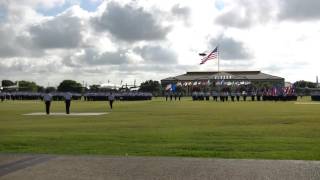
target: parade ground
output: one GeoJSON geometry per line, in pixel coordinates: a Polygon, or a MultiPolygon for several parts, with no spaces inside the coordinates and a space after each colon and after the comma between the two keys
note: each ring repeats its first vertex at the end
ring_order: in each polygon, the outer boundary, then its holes
{"type": "Polygon", "coordinates": [[[193,101],[189,98],[185,98],[181,101],[166,101],[162,98],[155,98],[151,101],[115,102],[113,111],[109,109],[107,102],[95,102],[73,101],[71,105],[71,115],[62,115],[64,111],[64,102],[53,102],[51,112],[61,115],[44,115],[44,104],[40,101],[7,101],[0,103],[0,153],[21,153],[44,154],[81,155],[143,156],[197,157],[245,159],[320,160],[320,104],[312,102],[307,98],[300,99],[296,102],[253,102],[249,101],[233,102],[193,101]],[[38,115],[26,115],[31,113],[38,113],[38,115]]]}

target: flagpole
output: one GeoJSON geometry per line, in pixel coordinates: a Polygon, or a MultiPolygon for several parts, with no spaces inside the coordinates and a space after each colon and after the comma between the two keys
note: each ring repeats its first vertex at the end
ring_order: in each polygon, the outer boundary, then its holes
{"type": "Polygon", "coordinates": [[[219,43],[217,47],[218,59],[218,74],[220,71],[220,56],[219,45],[219,43]]]}

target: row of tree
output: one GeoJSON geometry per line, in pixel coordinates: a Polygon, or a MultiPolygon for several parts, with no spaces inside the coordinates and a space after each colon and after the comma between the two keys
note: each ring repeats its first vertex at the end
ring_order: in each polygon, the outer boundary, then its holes
{"type": "MultiPolygon", "coordinates": [[[[18,81],[14,82],[10,80],[2,80],[2,84],[3,88],[9,90],[14,91],[37,92],[52,92],[56,91],[63,92],[74,92],[79,93],[83,92],[87,89],[81,85],[82,84],[73,80],[65,80],[60,83],[57,88],[53,87],[49,87],[45,88],[42,86],[37,85],[35,82],[27,81],[18,81]]],[[[150,80],[145,82],[141,83],[139,91],[146,92],[150,92],[156,95],[157,95],[161,94],[162,90],[162,88],[159,82],[150,80]]],[[[100,85],[91,85],[90,88],[91,91],[97,92],[101,90],[100,85]]]]}
{"type": "MultiPolygon", "coordinates": [[[[4,88],[9,87],[13,87],[13,90],[18,83],[20,85],[16,87],[18,91],[39,92],[43,92],[47,91],[52,92],[56,91],[63,92],[75,92],[80,93],[86,91],[85,87],[82,86],[81,83],[77,82],[73,80],[65,80],[61,82],[57,88],[53,87],[49,87],[45,88],[36,84],[35,82],[25,81],[21,81],[15,82],[8,80],[2,80],[2,85],[4,88]]],[[[162,87],[159,81],[147,80],[149,81],[142,82],[140,86],[139,91],[146,92],[150,92],[154,94],[155,96],[160,95],[161,95],[165,87],[162,87]]],[[[293,84],[294,88],[301,89],[316,88],[318,84],[311,82],[305,81],[301,80],[303,81],[298,81],[293,84]]],[[[90,85],[90,90],[96,92],[100,90],[100,89],[99,85],[90,85]]],[[[178,87],[177,91],[181,91],[183,89],[178,87]]]]}
{"type": "Polygon", "coordinates": [[[36,92],[52,92],[56,91],[65,92],[76,92],[81,93],[83,90],[83,88],[81,84],[73,80],[65,80],[61,82],[57,88],[55,87],[49,87],[45,88],[42,86],[38,85],[34,82],[30,81],[20,81],[14,82],[10,80],[2,80],[2,87],[6,90],[13,91],[17,90],[15,91],[36,92]]]}

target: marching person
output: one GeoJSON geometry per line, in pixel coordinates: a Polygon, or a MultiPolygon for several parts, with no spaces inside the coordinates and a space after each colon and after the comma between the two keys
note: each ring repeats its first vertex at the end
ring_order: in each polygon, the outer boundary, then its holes
{"type": "Polygon", "coordinates": [[[215,91],[212,92],[213,100],[216,101],[217,101],[218,93],[215,91]]]}
{"type": "Polygon", "coordinates": [[[68,92],[64,94],[65,101],[66,113],[66,114],[70,114],[70,107],[72,96],[72,94],[68,92]]]}
{"type": "Polygon", "coordinates": [[[243,100],[244,101],[246,101],[247,93],[248,92],[244,91],[242,92],[243,100]]]}
{"type": "Polygon", "coordinates": [[[46,114],[49,115],[50,113],[50,107],[52,99],[52,95],[50,93],[46,93],[43,98],[44,102],[45,102],[46,110],[46,114]]]}
{"type": "Polygon", "coordinates": [[[182,95],[182,94],[180,91],[178,94],[178,98],[180,102],[182,95]]]}
{"type": "Polygon", "coordinates": [[[254,91],[252,91],[251,94],[251,101],[255,101],[256,92],[254,91]]]}
{"type": "Polygon", "coordinates": [[[196,92],[194,92],[196,91],[192,92],[192,100],[195,101],[196,99],[196,92]]]}
{"type": "Polygon", "coordinates": [[[235,98],[235,93],[233,92],[231,92],[231,101],[234,102],[235,98]]]}
{"type": "Polygon", "coordinates": [[[198,100],[202,100],[200,101],[204,100],[204,94],[202,90],[199,94],[200,99],[198,100]]]}
{"type": "Polygon", "coordinates": [[[5,94],[1,92],[0,93],[1,102],[3,102],[5,98],[5,94]]]}
{"type": "Polygon", "coordinates": [[[229,93],[227,90],[224,94],[226,102],[227,100],[228,102],[229,93]]]}
{"type": "Polygon", "coordinates": [[[241,94],[238,90],[236,93],[236,98],[239,103],[240,100],[240,96],[241,94]]]}
{"type": "Polygon", "coordinates": [[[257,93],[257,101],[261,101],[261,92],[260,89],[257,93]]]}
{"type": "Polygon", "coordinates": [[[206,100],[209,101],[210,99],[210,92],[206,92],[206,100]]]}
{"type": "Polygon", "coordinates": [[[225,101],[224,92],[220,92],[220,101],[223,102],[225,101]]]}
{"type": "Polygon", "coordinates": [[[112,92],[111,92],[109,96],[108,97],[110,108],[113,109],[113,103],[115,98],[112,92]]]}

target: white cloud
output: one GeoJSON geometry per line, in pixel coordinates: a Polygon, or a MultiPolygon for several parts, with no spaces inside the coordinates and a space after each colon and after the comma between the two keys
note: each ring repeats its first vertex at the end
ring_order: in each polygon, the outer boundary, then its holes
{"type": "Polygon", "coordinates": [[[284,77],[290,81],[303,79],[312,81],[319,72],[317,68],[320,64],[318,52],[318,41],[320,37],[320,21],[319,4],[317,0],[300,1],[296,0],[269,0],[261,2],[254,0],[211,0],[195,1],[175,0],[169,1],[129,0],[113,1],[91,0],[91,3],[102,3],[95,12],[88,12],[78,5],[81,1],[75,0],[29,0],[23,1],[13,0],[0,2],[0,28],[0,79],[10,79],[14,80],[23,79],[36,81],[43,85],[52,84],[57,84],[66,78],[93,83],[104,82],[109,79],[114,82],[126,81],[131,84],[135,79],[139,82],[149,79],[160,79],[189,71],[200,70],[217,70],[217,62],[213,60],[204,65],[199,66],[200,58],[197,53],[207,50],[211,50],[219,42],[221,46],[221,60],[220,64],[222,70],[259,70],[284,77]],[[52,16],[45,16],[37,12],[37,8],[45,8],[53,10],[66,5],[70,7],[52,16]],[[299,11],[294,10],[299,7],[299,11]]]}

